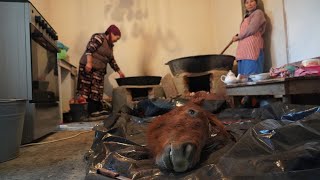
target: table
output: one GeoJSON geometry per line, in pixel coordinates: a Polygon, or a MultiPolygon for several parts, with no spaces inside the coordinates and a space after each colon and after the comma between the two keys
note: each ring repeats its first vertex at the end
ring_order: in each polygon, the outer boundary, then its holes
{"type": "Polygon", "coordinates": [[[273,79],[263,80],[255,82],[239,83],[230,85],[226,85],[226,94],[233,97],[238,96],[249,96],[254,95],[258,96],[265,95],[272,95],[276,97],[282,97],[283,102],[287,103],[291,103],[291,95],[304,94],[320,94],[320,76],[303,76],[301,77],[279,78],[273,79]]]}

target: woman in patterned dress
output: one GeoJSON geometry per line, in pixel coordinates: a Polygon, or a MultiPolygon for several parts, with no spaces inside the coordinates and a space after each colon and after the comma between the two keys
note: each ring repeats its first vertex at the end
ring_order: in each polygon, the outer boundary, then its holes
{"type": "Polygon", "coordinates": [[[114,59],[113,50],[114,43],[118,41],[121,37],[121,33],[118,27],[114,25],[110,25],[104,33],[96,33],[92,35],[86,47],[86,49],[80,60],[79,67],[78,81],[77,88],[77,94],[87,99],[88,105],[88,114],[102,110],[102,105],[101,101],[103,96],[104,82],[104,77],[106,73],[107,64],[109,64],[113,70],[117,72],[121,77],[125,77],[114,59]]]}

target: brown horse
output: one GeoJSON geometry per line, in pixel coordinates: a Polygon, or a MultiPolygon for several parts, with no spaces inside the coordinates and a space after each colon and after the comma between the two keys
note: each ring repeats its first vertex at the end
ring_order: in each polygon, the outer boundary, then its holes
{"type": "Polygon", "coordinates": [[[202,149],[205,145],[211,132],[210,124],[217,127],[224,136],[229,136],[225,129],[223,124],[212,114],[204,110],[198,105],[200,102],[196,102],[197,103],[191,102],[181,107],[177,107],[164,115],[158,117],[148,126],[147,135],[147,145],[155,160],[156,165],[161,169],[170,170],[177,172],[183,172],[195,166],[199,162],[202,149]]]}

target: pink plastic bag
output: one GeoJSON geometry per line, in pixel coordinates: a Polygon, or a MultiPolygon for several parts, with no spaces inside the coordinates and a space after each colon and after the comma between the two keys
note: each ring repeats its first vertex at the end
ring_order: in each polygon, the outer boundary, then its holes
{"type": "Polygon", "coordinates": [[[284,65],[284,66],[277,68],[271,68],[270,71],[270,76],[273,78],[281,77],[280,78],[290,77],[294,76],[294,73],[297,68],[296,66],[290,65],[284,65]]]}
{"type": "Polygon", "coordinates": [[[314,75],[318,75],[319,77],[320,73],[320,66],[313,66],[311,67],[302,67],[296,70],[294,76],[296,77],[301,76],[314,75]]]}

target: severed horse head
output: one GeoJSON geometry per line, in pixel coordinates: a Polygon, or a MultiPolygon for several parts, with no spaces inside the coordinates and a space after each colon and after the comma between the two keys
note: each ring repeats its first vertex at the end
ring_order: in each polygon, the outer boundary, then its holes
{"type": "Polygon", "coordinates": [[[224,126],[214,115],[200,107],[202,100],[199,100],[194,102],[190,102],[181,107],[177,107],[167,113],[160,116],[153,120],[153,122],[149,124],[147,131],[147,146],[154,158],[156,165],[161,169],[179,172],[184,172],[194,167],[199,162],[202,149],[205,145],[211,133],[210,127],[214,126],[218,129],[220,133],[228,137],[230,136],[224,128],[224,126]]]}

